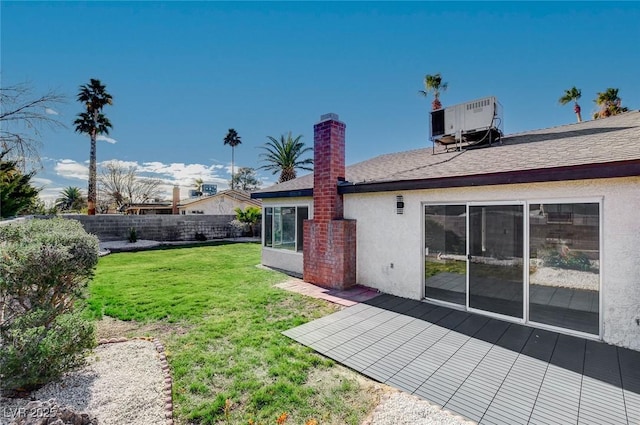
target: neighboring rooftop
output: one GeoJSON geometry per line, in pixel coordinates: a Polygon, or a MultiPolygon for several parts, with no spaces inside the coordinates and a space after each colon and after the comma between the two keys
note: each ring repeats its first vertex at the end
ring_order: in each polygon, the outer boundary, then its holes
{"type": "MultiPolygon", "coordinates": [[[[632,111],[608,118],[509,135],[502,138],[502,144],[495,144],[491,147],[435,154],[431,147],[380,156],[346,167],[346,182],[340,186],[340,192],[345,193],[500,184],[640,175],[640,111],[632,111]]],[[[312,195],[313,173],[257,191],[251,196],[263,198],[312,195]]]]}
{"type": "Polygon", "coordinates": [[[179,203],[179,207],[183,207],[196,204],[203,202],[208,201],[222,197],[229,197],[234,199],[240,201],[254,205],[260,208],[261,204],[260,200],[252,199],[250,193],[240,190],[230,189],[219,192],[214,195],[204,196],[196,198],[191,198],[184,200],[179,203]]]}

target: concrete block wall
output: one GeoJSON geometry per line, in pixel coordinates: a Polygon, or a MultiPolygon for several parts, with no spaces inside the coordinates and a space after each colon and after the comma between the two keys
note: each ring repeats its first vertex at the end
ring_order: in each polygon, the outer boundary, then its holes
{"type": "Polygon", "coordinates": [[[232,215],[208,215],[194,216],[172,215],[97,215],[93,216],[81,215],[63,215],[64,218],[78,220],[88,233],[95,234],[102,241],[126,240],[129,235],[129,229],[136,228],[137,238],[158,241],[189,241],[196,240],[196,233],[202,233],[207,240],[241,236],[241,232],[229,223],[236,217],[232,215]]]}

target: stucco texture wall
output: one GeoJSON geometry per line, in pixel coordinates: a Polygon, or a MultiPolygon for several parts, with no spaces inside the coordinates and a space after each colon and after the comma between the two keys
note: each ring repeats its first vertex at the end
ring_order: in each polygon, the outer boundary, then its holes
{"type": "Polygon", "coordinates": [[[179,208],[181,215],[184,210],[186,215],[197,215],[192,212],[197,211],[205,215],[235,215],[235,208],[245,209],[249,206],[255,206],[254,204],[250,204],[241,200],[234,199],[227,196],[220,196],[207,198],[197,202],[179,208]]]}
{"type": "Polygon", "coordinates": [[[402,191],[344,195],[345,218],[357,220],[357,282],[391,294],[417,299],[423,297],[423,203],[454,203],[508,201],[596,200],[602,198],[602,235],[603,261],[601,265],[603,338],[607,342],[640,350],[640,220],[637,215],[640,210],[640,177],[580,181],[455,188],[413,191],[402,191]],[[405,206],[403,215],[396,214],[396,195],[403,195],[405,206]]]}

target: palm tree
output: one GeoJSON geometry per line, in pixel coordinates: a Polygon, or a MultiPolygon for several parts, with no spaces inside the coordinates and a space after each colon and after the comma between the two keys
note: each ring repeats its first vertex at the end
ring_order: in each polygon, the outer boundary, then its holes
{"type": "Polygon", "coordinates": [[[77,119],[74,122],[76,132],[89,135],[91,141],[89,171],[88,194],[87,198],[88,202],[88,215],[95,215],[96,201],[96,183],[97,179],[96,162],[96,144],[97,136],[101,134],[108,135],[112,125],[108,118],[102,112],[104,105],[112,105],[112,97],[106,90],[106,86],[96,79],[90,79],[90,83],[81,86],[76,100],[84,104],[86,111],[79,114],[77,119]]]}
{"type": "Polygon", "coordinates": [[[56,207],[63,211],[71,211],[69,210],[77,211],[81,209],[84,205],[85,200],[79,188],[69,186],[60,192],[60,197],[56,199],[56,207]]]}
{"type": "Polygon", "coordinates": [[[243,210],[238,207],[233,210],[236,212],[236,220],[248,226],[251,234],[251,236],[255,236],[255,226],[260,220],[262,216],[262,210],[258,207],[250,206],[243,210]]]}
{"type": "Polygon", "coordinates": [[[234,182],[233,178],[235,173],[234,172],[234,153],[235,147],[241,143],[241,139],[235,129],[231,128],[228,132],[224,139],[224,145],[230,145],[232,148],[232,170],[231,189],[234,190],[234,182]]]}
{"type": "Polygon", "coordinates": [[[440,73],[433,75],[425,75],[424,82],[425,90],[419,90],[418,93],[426,97],[433,91],[434,99],[432,102],[432,110],[437,110],[442,108],[442,105],[439,100],[440,92],[445,92],[448,86],[448,83],[442,82],[442,78],[440,73]]]}
{"type": "Polygon", "coordinates": [[[581,90],[574,87],[570,88],[572,89],[565,90],[564,96],[560,97],[559,101],[563,106],[570,102],[574,101],[574,111],[577,118],[577,122],[582,122],[581,113],[581,108],[577,102],[581,97],[581,90]]]}
{"type": "Polygon", "coordinates": [[[259,154],[267,164],[258,168],[269,170],[275,174],[280,172],[279,182],[284,182],[296,178],[296,169],[312,171],[313,158],[309,158],[302,160],[301,157],[306,153],[313,150],[311,147],[305,147],[303,142],[301,141],[302,135],[298,135],[295,139],[292,136],[290,131],[287,136],[282,134],[279,141],[273,137],[267,136],[270,141],[262,147],[266,152],[259,154]]]}
{"type": "Polygon", "coordinates": [[[621,99],[618,95],[619,89],[615,88],[607,88],[606,91],[597,93],[597,98],[593,101],[600,106],[600,110],[594,114],[594,119],[603,118],[619,114],[623,112],[627,112],[629,108],[621,106],[621,99]]]}
{"type": "Polygon", "coordinates": [[[198,178],[194,180],[194,187],[195,187],[198,194],[198,196],[202,196],[202,190],[204,182],[202,178],[198,178]]]}

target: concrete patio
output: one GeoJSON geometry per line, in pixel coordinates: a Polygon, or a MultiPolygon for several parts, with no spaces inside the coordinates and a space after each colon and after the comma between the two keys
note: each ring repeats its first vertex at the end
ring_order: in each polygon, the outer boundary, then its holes
{"type": "Polygon", "coordinates": [[[617,347],[598,342],[497,320],[423,302],[386,295],[381,295],[283,333],[289,337],[369,377],[430,401],[481,424],[640,424],[640,352],[617,347]]]}

